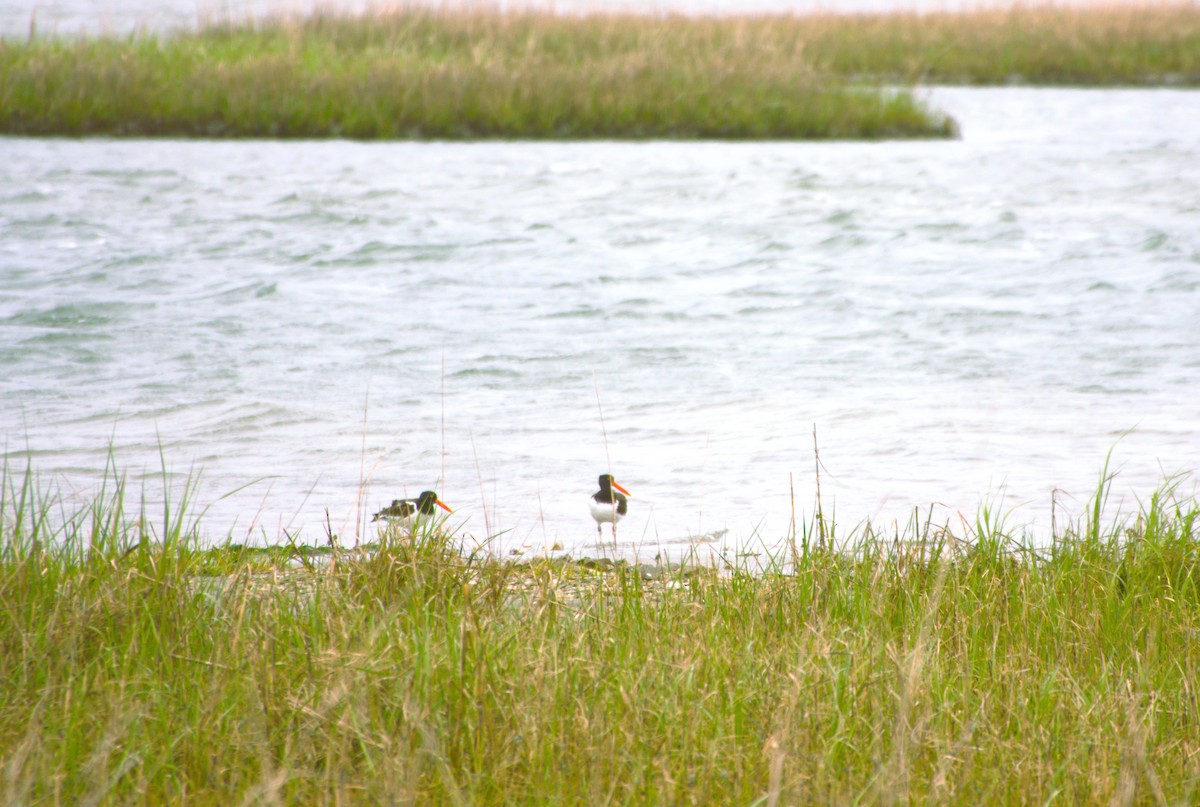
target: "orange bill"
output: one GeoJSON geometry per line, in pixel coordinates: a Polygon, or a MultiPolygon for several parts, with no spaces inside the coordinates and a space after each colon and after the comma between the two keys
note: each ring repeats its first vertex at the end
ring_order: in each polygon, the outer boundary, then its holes
{"type": "Polygon", "coordinates": [[[436,504],[441,507],[448,512],[453,513],[452,509],[446,504],[439,499],[436,500],[436,504]]]}
{"type": "Polygon", "coordinates": [[[618,483],[614,481],[611,482],[612,487],[623,493],[628,496],[633,496],[630,492],[618,483]]]}

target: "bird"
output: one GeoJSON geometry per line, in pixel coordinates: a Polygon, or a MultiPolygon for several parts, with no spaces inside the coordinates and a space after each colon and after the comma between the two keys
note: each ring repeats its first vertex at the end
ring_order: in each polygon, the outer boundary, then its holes
{"type": "Polygon", "coordinates": [[[417,499],[396,499],[388,506],[374,514],[372,522],[381,520],[400,525],[406,529],[410,529],[422,520],[428,522],[436,515],[435,506],[440,507],[449,513],[453,510],[439,498],[437,493],[433,491],[423,491],[417,499]]]}
{"type": "Polygon", "coordinates": [[[633,496],[630,492],[616,482],[610,474],[599,475],[599,491],[592,495],[589,501],[591,516],[597,523],[598,541],[602,536],[602,523],[607,522],[612,524],[613,538],[616,539],[616,524],[619,519],[626,515],[628,508],[626,496],[633,496]]]}

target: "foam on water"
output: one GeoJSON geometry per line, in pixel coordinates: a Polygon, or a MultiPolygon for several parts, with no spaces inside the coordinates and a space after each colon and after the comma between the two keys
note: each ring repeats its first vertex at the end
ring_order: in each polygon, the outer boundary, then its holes
{"type": "Polygon", "coordinates": [[[620,537],[657,545],[728,528],[731,540],[773,539],[787,531],[792,479],[801,518],[813,511],[813,427],[821,449],[823,506],[843,521],[905,519],[914,507],[954,521],[987,500],[1022,506],[1013,519],[1047,531],[1052,497],[1075,513],[1084,507],[1108,450],[1116,445],[1117,495],[1146,494],[1166,475],[1200,466],[1200,227],[1200,107],[1188,91],[934,90],[931,101],[961,120],[962,141],[898,143],[424,143],[131,141],[7,139],[0,141],[0,421],[11,466],[32,452],[35,467],[86,498],[111,448],[135,482],[158,477],[160,447],[173,473],[203,470],[197,495],[211,536],[297,528],[316,541],[326,514],[345,537],[379,504],[435,486],[474,534],[504,532],[496,546],[587,545],[595,536],[584,500],[608,466],[635,495],[620,537]]]}

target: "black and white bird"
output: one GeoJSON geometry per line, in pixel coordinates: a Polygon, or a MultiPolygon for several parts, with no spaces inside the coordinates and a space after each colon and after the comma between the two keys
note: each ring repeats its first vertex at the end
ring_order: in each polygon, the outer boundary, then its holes
{"type": "Polygon", "coordinates": [[[611,475],[604,474],[599,477],[599,491],[592,495],[589,500],[590,512],[597,524],[598,540],[602,535],[602,523],[612,523],[613,538],[616,539],[616,523],[627,514],[628,508],[627,496],[633,496],[630,492],[615,481],[611,475]]]}
{"type": "Polygon", "coordinates": [[[417,499],[394,499],[391,504],[374,514],[372,522],[383,520],[393,524],[397,524],[406,529],[411,529],[418,523],[422,521],[427,523],[433,520],[437,514],[434,507],[440,507],[449,513],[454,511],[440,499],[435,491],[423,491],[417,499]]]}

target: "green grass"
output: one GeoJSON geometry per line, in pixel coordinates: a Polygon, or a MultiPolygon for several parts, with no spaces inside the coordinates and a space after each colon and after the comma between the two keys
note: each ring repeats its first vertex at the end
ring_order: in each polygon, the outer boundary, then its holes
{"type": "Polygon", "coordinates": [[[818,68],[843,76],[868,76],[906,83],[993,85],[1014,84],[1087,86],[1200,86],[1200,5],[1193,3],[1132,3],[1104,5],[1023,5],[958,13],[901,13],[814,17],[806,21],[806,52],[818,68]]]}
{"type": "Polygon", "coordinates": [[[1080,7],[1039,6],[966,12],[700,18],[603,14],[565,17],[543,12],[401,10],[356,17],[327,15],[212,27],[189,33],[81,39],[40,37],[0,41],[0,133],[35,135],[100,135],[236,137],[466,138],[871,138],[953,136],[955,124],[901,88],[916,83],[1041,84],[1097,86],[1200,85],[1200,6],[1195,4],[1080,7]]]}
{"type": "Polygon", "coordinates": [[[1097,86],[1200,85],[1200,5],[1181,4],[1076,8],[1042,6],[968,12],[703,18],[618,15],[558,16],[550,13],[405,10],[357,17],[327,15],[205,28],[199,32],[82,39],[31,37],[26,41],[0,40],[0,133],[35,135],[99,135],[238,137],[465,138],[872,138],[953,136],[955,124],[904,89],[883,90],[881,84],[903,87],[914,83],[1041,84],[1097,86]]]}
{"type": "Polygon", "coordinates": [[[1194,803],[1200,795],[1200,565],[1195,502],[1176,502],[1170,485],[1152,495],[1136,518],[1072,525],[1043,548],[1010,533],[986,507],[964,536],[918,521],[887,537],[864,528],[822,551],[805,539],[819,531],[811,523],[764,574],[730,567],[648,583],[626,569],[600,573],[572,563],[541,561],[518,565],[460,553],[454,536],[386,537],[375,552],[282,568],[286,552],[199,547],[184,508],[127,508],[125,487],[115,481],[79,512],[40,490],[32,475],[5,474],[0,514],[0,798],[6,803],[621,803],[782,804],[805,803],[1194,803]]]}
{"type": "Polygon", "coordinates": [[[954,123],[923,106],[910,92],[845,81],[813,69],[794,28],[765,20],[716,21],[625,16],[561,17],[544,13],[433,12],[413,10],[358,18],[323,16],[160,37],[149,34],[81,40],[35,38],[0,43],[0,132],[36,135],[65,134],[391,138],[855,138],[948,136],[954,123]]]}

